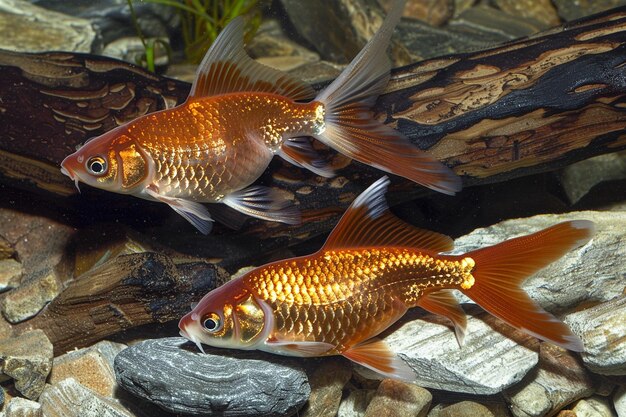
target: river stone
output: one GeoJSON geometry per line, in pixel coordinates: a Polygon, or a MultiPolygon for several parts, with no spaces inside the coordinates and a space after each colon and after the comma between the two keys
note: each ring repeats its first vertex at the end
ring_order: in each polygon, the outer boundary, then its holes
{"type": "Polygon", "coordinates": [[[39,400],[45,417],[134,417],[134,415],[116,401],[103,397],[97,393],[83,386],[73,378],[67,378],[53,385],[47,385],[39,400]]]}
{"type": "Polygon", "coordinates": [[[41,405],[37,402],[19,397],[13,397],[3,411],[2,416],[5,417],[43,417],[42,409],[41,405]]]}
{"type": "Polygon", "coordinates": [[[46,379],[51,369],[53,360],[53,347],[46,335],[42,330],[37,329],[32,331],[26,332],[18,337],[0,340],[0,372],[4,375],[14,379],[15,387],[19,392],[27,398],[35,400],[39,397],[44,387],[46,379]]]}
{"type": "Polygon", "coordinates": [[[176,337],[143,341],[122,351],[115,359],[115,370],[118,382],[122,387],[137,396],[148,400],[171,412],[187,414],[221,416],[289,416],[296,412],[308,399],[311,391],[305,371],[292,359],[256,351],[241,351],[205,347],[206,355],[182,338],[176,337]]]}
{"type": "Polygon", "coordinates": [[[514,16],[520,16],[526,18],[530,18],[541,23],[543,28],[547,28],[557,26],[561,23],[556,9],[550,0],[494,0],[495,4],[503,11],[508,14],[514,16]]]}
{"type": "Polygon", "coordinates": [[[0,260],[0,291],[3,291],[7,289],[15,288],[19,283],[24,271],[21,263],[16,260],[11,258],[0,260]]]}
{"type": "Polygon", "coordinates": [[[600,396],[594,396],[589,398],[578,401],[572,410],[577,417],[615,417],[615,413],[613,411],[608,399],[600,396]]]}
{"type": "Polygon", "coordinates": [[[626,417],[626,385],[625,385],[618,388],[613,397],[613,401],[614,407],[617,413],[618,417],[626,417]]]}
{"type": "MultiPolygon", "coordinates": [[[[626,256],[626,236],[623,232],[626,228],[626,211],[600,212],[586,211],[558,214],[548,214],[518,219],[507,220],[492,226],[477,229],[466,235],[455,240],[455,254],[463,253],[483,247],[493,245],[510,238],[535,232],[563,221],[584,219],[594,221],[596,228],[596,233],[593,239],[581,248],[575,249],[529,278],[524,282],[523,287],[531,298],[547,310],[557,315],[577,309],[582,305],[607,301],[621,295],[624,289],[626,278],[624,263],[626,256]]],[[[470,300],[460,297],[465,302],[470,300]]]]}
{"type": "Polygon", "coordinates": [[[606,181],[626,179],[626,152],[618,152],[614,153],[602,155],[575,163],[563,169],[560,173],[560,181],[571,204],[577,203],[582,198],[596,185],[606,181]]]}
{"type": "Polygon", "coordinates": [[[442,408],[436,415],[438,417],[495,417],[493,413],[484,405],[471,401],[463,401],[442,408]]]}
{"type": "Polygon", "coordinates": [[[531,373],[519,384],[505,391],[504,395],[510,404],[512,413],[516,417],[542,417],[546,415],[551,415],[574,401],[588,396],[594,393],[595,383],[580,361],[577,354],[565,350],[559,347],[546,343],[542,343],[540,348],[539,365],[537,370],[531,373]]]}
{"type": "Polygon", "coordinates": [[[31,52],[58,51],[91,52],[97,34],[88,20],[83,19],[47,10],[22,0],[0,0],[0,48],[14,51],[31,52]]]}
{"type": "Polygon", "coordinates": [[[416,385],[390,379],[385,379],[381,383],[366,410],[365,417],[425,417],[432,401],[432,396],[429,391],[416,385]]]}
{"type": "Polygon", "coordinates": [[[560,16],[567,21],[576,19],[624,5],[626,5],[626,0],[584,0],[580,1],[564,0],[552,0],[557,9],[560,16]]]}
{"type": "Polygon", "coordinates": [[[624,335],[626,335],[626,296],[622,296],[613,300],[579,312],[566,316],[565,321],[578,336],[583,340],[584,350],[581,355],[584,363],[593,372],[606,375],[626,375],[626,343],[624,343],[624,335]]]}
{"type": "Polygon", "coordinates": [[[364,416],[368,405],[372,398],[375,394],[375,390],[367,389],[351,389],[347,397],[346,397],[341,401],[337,415],[337,417],[362,417],[364,416]]]}
{"type": "Polygon", "coordinates": [[[333,358],[324,358],[320,360],[315,360],[313,366],[309,366],[309,382],[311,389],[307,407],[299,412],[300,417],[336,417],[341,401],[344,387],[350,379],[352,375],[352,369],[347,360],[337,357],[333,358]]]}
{"type": "Polygon", "coordinates": [[[115,356],[125,348],[125,345],[108,341],[103,341],[89,347],[77,350],[71,351],[54,359],[53,366],[49,381],[52,385],[72,376],[79,383],[99,394],[106,397],[113,397],[118,386],[116,381],[115,374],[113,369],[115,356]]]}
{"type": "Polygon", "coordinates": [[[38,272],[29,276],[19,287],[15,288],[3,296],[1,303],[2,313],[9,322],[14,324],[25,320],[34,316],[43,309],[45,305],[54,299],[60,292],[62,284],[55,270],[50,268],[38,272]]]}

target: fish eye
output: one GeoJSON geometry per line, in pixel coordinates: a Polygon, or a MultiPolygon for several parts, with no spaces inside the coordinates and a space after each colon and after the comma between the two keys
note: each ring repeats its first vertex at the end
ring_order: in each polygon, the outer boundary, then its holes
{"type": "Polygon", "coordinates": [[[87,169],[90,174],[98,176],[106,174],[107,168],[107,162],[102,156],[96,156],[89,159],[86,164],[87,169]]]}
{"type": "Polygon", "coordinates": [[[204,330],[210,333],[211,333],[215,332],[219,330],[221,326],[221,322],[220,318],[217,314],[213,313],[209,314],[203,318],[202,325],[204,330]]]}

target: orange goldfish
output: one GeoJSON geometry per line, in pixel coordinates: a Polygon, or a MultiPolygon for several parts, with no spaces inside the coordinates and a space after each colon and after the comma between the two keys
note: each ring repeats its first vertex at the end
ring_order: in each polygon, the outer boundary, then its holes
{"type": "Polygon", "coordinates": [[[181,334],[202,348],[201,343],[218,347],[261,350],[278,354],[304,357],[340,355],[389,377],[406,380],[414,379],[414,371],[375,337],[403,316],[409,308],[419,306],[430,312],[445,316],[453,322],[460,345],[465,334],[466,317],[451,291],[459,290],[487,311],[513,326],[539,338],[574,351],[582,351],[582,342],[565,324],[533,302],[520,287],[525,278],[557,259],[571,249],[587,242],[594,234],[594,223],[587,221],[572,221],[561,223],[533,234],[508,240],[499,244],[459,255],[440,254],[453,248],[453,241],[447,236],[416,228],[401,221],[389,212],[384,196],[389,180],[384,176],[361,194],[351,205],[320,250],[312,255],[274,262],[255,269],[207,294],[179,323],[181,334]]]}
{"type": "Polygon", "coordinates": [[[212,219],[208,209],[200,203],[223,203],[245,214],[267,220],[294,224],[299,222],[299,213],[278,191],[251,184],[264,172],[274,155],[326,177],[334,175],[331,167],[312,147],[309,136],[352,158],[442,192],[452,194],[461,189],[461,181],[451,170],[414,146],[402,134],[374,120],[370,108],[389,80],[390,62],[385,52],[394,29],[402,14],[404,0],[397,0],[381,28],[339,77],[317,96],[312,87],[284,73],[264,66],[251,59],[244,51],[242,18],[236,18],[224,29],[207,53],[200,65],[188,99],[178,107],[145,115],[89,141],[62,162],[62,172],[76,182],[80,181],[101,189],[166,203],[205,234],[210,231],[212,219]]]}

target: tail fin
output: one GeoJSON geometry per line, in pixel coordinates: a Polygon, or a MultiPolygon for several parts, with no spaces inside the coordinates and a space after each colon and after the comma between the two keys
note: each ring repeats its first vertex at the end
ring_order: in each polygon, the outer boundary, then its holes
{"type": "Polygon", "coordinates": [[[316,136],[317,139],[347,156],[390,173],[401,176],[440,192],[453,194],[461,189],[461,179],[444,165],[417,148],[405,137],[397,131],[373,119],[373,114],[370,109],[389,81],[389,73],[391,66],[386,52],[392,33],[402,14],[405,0],[396,0],[380,29],[335,81],[319,94],[316,100],[324,104],[326,111],[325,120],[326,128],[322,134],[316,136]]]}
{"type": "Polygon", "coordinates": [[[460,290],[487,311],[513,326],[534,336],[573,351],[583,351],[582,342],[565,324],[533,302],[520,287],[524,279],[561,257],[568,251],[585,243],[593,237],[594,225],[591,221],[579,220],[561,223],[533,234],[509,240],[493,246],[467,253],[465,256],[474,259],[475,265],[471,272],[475,279],[474,284],[468,289],[460,290]]]}

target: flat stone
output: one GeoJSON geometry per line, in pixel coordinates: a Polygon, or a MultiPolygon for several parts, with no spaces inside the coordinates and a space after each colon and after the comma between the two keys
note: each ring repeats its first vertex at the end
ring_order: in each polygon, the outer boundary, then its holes
{"type": "Polygon", "coordinates": [[[1,303],[2,312],[7,320],[14,324],[25,320],[34,316],[59,294],[62,286],[61,281],[54,269],[48,268],[30,276],[18,287],[13,289],[3,296],[1,303]]]}
{"type": "Polygon", "coordinates": [[[341,402],[338,410],[337,417],[362,417],[364,416],[368,405],[376,391],[369,389],[353,389],[349,391],[348,396],[344,398],[341,402]]]}
{"type": "Polygon", "coordinates": [[[118,382],[123,388],[137,396],[148,400],[171,412],[196,415],[209,414],[217,416],[288,416],[299,410],[309,397],[311,391],[305,371],[301,368],[298,361],[288,358],[256,351],[245,351],[205,348],[207,355],[200,352],[182,337],[151,340],[139,343],[124,350],[115,358],[115,370],[118,382]]]}
{"type": "Polygon", "coordinates": [[[439,417],[495,417],[493,413],[485,406],[479,403],[471,401],[463,401],[445,407],[440,410],[437,415],[439,417]]]}
{"type": "Polygon", "coordinates": [[[5,291],[3,290],[14,288],[19,285],[19,283],[24,272],[24,270],[21,263],[16,260],[11,258],[0,260],[0,291],[5,291]]]}
{"type": "Polygon", "coordinates": [[[481,5],[467,9],[457,17],[449,22],[450,27],[459,30],[468,30],[473,29],[477,31],[511,40],[538,32],[546,26],[533,19],[525,18],[519,15],[513,16],[494,8],[481,3],[481,5]]]}
{"type": "Polygon", "coordinates": [[[583,340],[584,350],[581,355],[584,363],[593,372],[605,375],[626,375],[626,344],[623,337],[626,333],[626,296],[622,296],[615,299],[585,310],[567,315],[565,321],[578,336],[583,340]]]}
{"type": "Polygon", "coordinates": [[[416,385],[390,379],[385,379],[381,383],[367,408],[365,415],[367,417],[426,417],[432,400],[432,396],[429,391],[416,385]]]}
{"type": "Polygon", "coordinates": [[[519,384],[505,391],[504,395],[510,405],[511,411],[515,417],[542,417],[546,415],[551,415],[574,401],[588,396],[594,393],[596,384],[579,360],[578,355],[547,343],[542,343],[540,348],[539,365],[536,371],[531,373],[519,384]]]}
{"type": "MultiPolygon", "coordinates": [[[[455,249],[453,253],[463,253],[476,249],[496,244],[506,239],[531,233],[567,220],[589,220],[595,222],[596,234],[592,240],[582,247],[571,251],[526,280],[522,286],[532,299],[547,310],[557,315],[577,309],[588,304],[592,299],[594,303],[610,300],[623,294],[625,280],[623,259],[626,259],[626,237],[623,232],[626,225],[626,211],[601,212],[589,211],[556,214],[549,214],[504,221],[492,226],[477,229],[466,235],[455,240],[455,249]]],[[[461,297],[466,303],[470,300],[461,297]]]]}
{"type": "Polygon", "coordinates": [[[73,378],[67,378],[53,385],[47,385],[39,400],[45,417],[134,417],[134,415],[116,401],[103,397],[97,393],[83,386],[73,378]]]}
{"type": "Polygon", "coordinates": [[[4,375],[13,379],[17,390],[28,399],[37,399],[44,388],[45,382],[52,367],[53,357],[52,345],[42,330],[34,330],[29,332],[24,333],[18,337],[8,339],[0,340],[0,372],[4,375]]]}
{"type": "Polygon", "coordinates": [[[90,22],[86,20],[47,10],[24,1],[14,0],[0,0],[0,48],[15,51],[31,52],[58,51],[91,52],[93,44],[96,38],[96,33],[90,22]]]}
{"type": "Polygon", "coordinates": [[[531,18],[538,22],[540,22],[543,28],[547,28],[557,26],[560,24],[558,13],[551,0],[495,0],[494,2],[501,10],[510,15],[515,16],[520,16],[524,18],[531,18]]]}
{"type": "Polygon", "coordinates": [[[4,409],[2,415],[5,417],[43,417],[41,405],[37,402],[19,397],[14,397],[8,404],[4,409]]]}
{"type": "Polygon", "coordinates": [[[616,411],[618,417],[626,417],[626,385],[618,388],[613,397],[613,404],[616,411]]]}
{"type": "Polygon", "coordinates": [[[346,359],[339,358],[325,358],[319,361],[316,360],[314,365],[309,367],[309,382],[311,390],[307,406],[298,413],[301,417],[333,417],[337,415],[343,393],[344,386],[350,379],[352,375],[352,368],[346,359]]]}
{"type": "Polygon", "coordinates": [[[74,351],[71,351],[54,359],[52,371],[50,375],[49,383],[54,384],[59,382],[67,378],[72,377],[82,385],[105,397],[113,397],[118,386],[116,380],[113,366],[115,356],[127,347],[125,345],[108,341],[102,341],[90,347],[74,351]]]}
{"type": "MultiPolygon", "coordinates": [[[[539,354],[531,348],[518,344],[518,342],[531,346],[536,340],[504,324],[494,317],[484,313],[468,317],[467,335],[463,347],[459,347],[453,332],[445,320],[428,315],[428,321],[424,319],[424,314],[415,309],[408,312],[390,332],[384,334],[384,340],[416,373],[416,384],[423,387],[458,392],[487,395],[498,393],[521,380],[527,372],[537,364],[539,354]]],[[[356,371],[370,378],[380,377],[376,374],[358,365],[356,371]]]]}
{"type": "Polygon", "coordinates": [[[594,396],[592,397],[578,401],[572,409],[575,412],[577,417],[613,417],[615,416],[608,399],[598,396],[594,396]]]}

